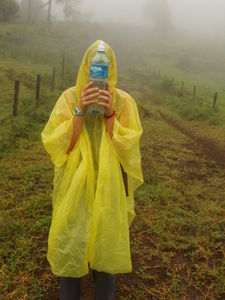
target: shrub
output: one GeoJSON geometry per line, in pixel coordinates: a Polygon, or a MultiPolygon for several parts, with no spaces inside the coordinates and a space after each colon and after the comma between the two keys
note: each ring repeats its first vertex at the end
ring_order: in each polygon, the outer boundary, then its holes
{"type": "Polygon", "coordinates": [[[0,21],[7,21],[12,18],[15,17],[19,9],[19,7],[15,0],[0,0],[0,21]]]}

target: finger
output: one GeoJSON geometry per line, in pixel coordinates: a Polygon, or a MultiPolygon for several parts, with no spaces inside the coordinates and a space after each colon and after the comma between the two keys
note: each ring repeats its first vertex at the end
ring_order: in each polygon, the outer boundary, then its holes
{"type": "Polygon", "coordinates": [[[85,102],[84,105],[88,105],[94,101],[94,103],[98,103],[99,101],[99,100],[95,98],[96,99],[91,99],[85,102]]]}
{"type": "Polygon", "coordinates": [[[108,81],[106,83],[106,90],[110,92],[110,87],[108,81]]]}
{"type": "Polygon", "coordinates": [[[102,94],[110,96],[110,92],[106,90],[101,90],[100,88],[99,92],[102,94]]]}
{"type": "Polygon", "coordinates": [[[83,90],[84,91],[86,91],[88,88],[89,87],[94,83],[91,81],[87,83],[83,90]]]}
{"type": "Polygon", "coordinates": [[[84,101],[90,99],[94,97],[98,97],[99,96],[99,92],[95,93],[89,94],[88,95],[84,95],[83,99],[84,97],[84,101]]]}
{"type": "Polygon", "coordinates": [[[84,98],[84,102],[88,101],[90,99],[95,98],[93,97],[98,97],[99,95],[99,93],[94,93],[96,94],[91,94],[85,97],[84,98]]]}
{"type": "Polygon", "coordinates": [[[108,101],[106,102],[110,102],[110,101],[109,97],[103,96],[104,95],[100,95],[99,94],[98,99],[102,99],[108,101]]]}
{"type": "Polygon", "coordinates": [[[92,93],[93,92],[95,92],[99,90],[98,87],[94,87],[94,88],[87,89],[84,93],[83,95],[86,96],[92,93]]]}
{"type": "Polygon", "coordinates": [[[103,106],[106,108],[109,108],[111,106],[107,103],[105,101],[104,103],[102,102],[98,102],[98,105],[103,106]]]}
{"type": "Polygon", "coordinates": [[[97,100],[90,100],[86,102],[85,105],[87,105],[96,103],[100,102],[97,100]]]}

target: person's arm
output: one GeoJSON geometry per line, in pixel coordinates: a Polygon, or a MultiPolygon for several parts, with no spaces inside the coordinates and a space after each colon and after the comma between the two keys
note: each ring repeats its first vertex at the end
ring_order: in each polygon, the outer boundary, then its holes
{"type": "MultiPolygon", "coordinates": [[[[105,100],[103,101],[98,102],[98,105],[100,105],[104,107],[105,109],[105,114],[106,116],[110,116],[113,112],[112,101],[112,94],[111,96],[109,85],[107,81],[107,89],[105,90],[99,90],[100,96],[98,97],[101,101],[101,99],[105,100]]],[[[113,130],[115,115],[109,118],[105,118],[106,125],[106,129],[109,134],[110,138],[112,139],[113,134],[113,130]]]]}
{"type": "MultiPolygon", "coordinates": [[[[98,91],[98,88],[89,88],[93,83],[94,82],[89,82],[85,87],[82,93],[81,92],[80,102],[78,107],[81,112],[86,112],[87,109],[89,104],[97,103],[98,99],[94,100],[91,99],[94,98],[95,98],[100,94],[96,91],[98,91]],[[94,94],[92,93],[95,92],[94,94]]],[[[75,116],[74,114],[73,121],[73,136],[72,134],[71,142],[66,152],[66,154],[69,154],[72,150],[74,147],[76,143],[79,138],[80,134],[81,133],[84,120],[84,117],[82,116],[75,116]]]]}
{"type": "Polygon", "coordinates": [[[109,135],[112,140],[113,134],[113,130],[115,115],[110,118],[105,118],[106,125],[106,129],[109,134],[109,135]]]}
{"type": "Polygon", "coordinates": [[[84,119],[84,117],[82,116],[75,116],[74,114],[73,121],[73,136],[72,134],[71,142],[66,152],[68,155],[71,152],[74,147],[74,146],[79,138],[82,128],[84,119]]]}

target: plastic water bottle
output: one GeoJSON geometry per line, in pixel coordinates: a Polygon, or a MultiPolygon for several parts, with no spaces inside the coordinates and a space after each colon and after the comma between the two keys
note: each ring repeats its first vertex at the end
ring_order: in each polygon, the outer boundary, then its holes
{"type": "MultiPolygon", "coordinates": [[[[102,40],[99,45],[98,50],[94,56],[93,56],[90,67],[89,82],[93,80],[93,83],[91,87],[97,87],[100,89],[106,90],[106,85],[108,77],[109,65],[109,59],[105,53],[104,48],[104,43],[102,40]]],[[[105,110],[105,108],[96,103],[94,104],[90,104],[88,107],[87,112],[91,113],[92,114],[104,114],[105,110]]],[[[102,103],[105,100],[101,99],[102,103]]]]}

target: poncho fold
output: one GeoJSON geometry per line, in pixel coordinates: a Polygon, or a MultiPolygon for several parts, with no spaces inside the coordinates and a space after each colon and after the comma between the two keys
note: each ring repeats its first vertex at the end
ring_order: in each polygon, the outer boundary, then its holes
{"type": "Polygon", "coordinates": [[[141,165],[140,140],[143,131],[140,121],[136,102],[129,94],[115,87],[117,80],[117,72],[115,56],[111,47],[105,44],[106,52],[110,58],[109,75],[108,81],[113,99],[112,105],[116,113],[113,128],[113,136],[111,140],[106,128],[105,121],[103,115],[97,116],[86,115],[79,138],[69,156],[66,152],[70,144],[73,133],[73,125],[74,109],[79,103],[81,93],[88,80],[89,70],[91,59],[97,50],[100,41],[98,40],[88,48],[84,56],[78,73],[76,85],[65,90],[55,104],[48,120],[41,133],[41,137],[44,148],[49,155],[54,167],[54,189],[52,193],[52,218],[49,233],[47,258],[53,273],[58,276],[71,277],[81,277],[89,273],[88,264],[93,269],[113,274],[120,273],[127,273],[132,271],[132,265],[130,251],[130,244],[129,229],[135,216],[134,201],[134,192],[143,182],[143,177],[141,165]],[[125,180],[127,178],[127,193],[125,180]]]}

